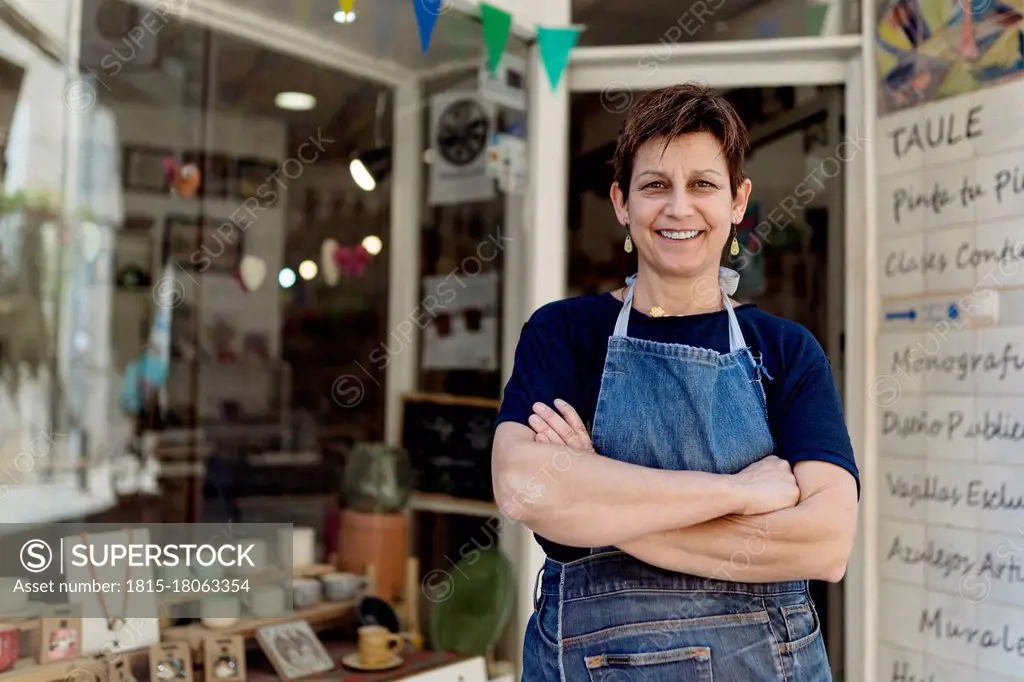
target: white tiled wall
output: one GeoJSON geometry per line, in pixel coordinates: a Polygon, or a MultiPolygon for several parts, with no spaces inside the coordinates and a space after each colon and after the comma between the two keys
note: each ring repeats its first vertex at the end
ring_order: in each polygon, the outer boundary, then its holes
{"type": "Polygon", "coordinates": [[[1024,679],[1024,117],[1024,80],[898,113],[879,121],[879,281],[882,300],[875,401],[879,405],[880,507],[879,555],[881,586],[878,679],[905,682],[1006,682],[1024,679]],[[915,133],[923,145],[909,144],[915,133]]]}

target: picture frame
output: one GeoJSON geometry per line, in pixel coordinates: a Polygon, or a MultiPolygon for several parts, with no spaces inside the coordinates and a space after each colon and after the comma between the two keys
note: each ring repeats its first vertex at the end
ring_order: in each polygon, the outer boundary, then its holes
{"type": "Polygon", "coordinates": [[[236,197],[240,199],[257,198],[263,207],[271,207],[277,204],[281,193],[281,187],[271,180],[272,175],[278,171],[279,166],[278,162],[252,157],[244,157],[236,160],[235,164],[236,190],[236,197]]]}
{"type": "Polygon", "coordinates": [[[210,682],[245,682],[246,675],[245,639],[239,635],[221,637],[213,636],[205,638],[203,647],[204,661],[204,679],[210,682]]]}
{"type": "Polygon", "coordinates": [[[193,682],[193,668],[190,648],[188,642],[176,641],[167,641],[150,646],[149,658],[150,680],[154,682],[169,682],[173,680],[188,682],[193,682]]]}
{"type": "Polygon", "coordinates": [[[162,256],[162,263],[175,263],[187,271],[210,272],[232,272],[239,267],[244,250],[244,230],[227,220],[219,220],[204,216],[168,215],[165,221],[162,256]],[[231,229],[222,229],[222,225],[228,225],[231,229]]]}
{"type": "Polygon", "coordinates": [[[72,605],[61,605],[49,609],[41,619],[40,628],[40,636],[37,660],[42,664],[66,660],[71,660],[81,657],[82,633],[82,623],[80,613],[80,609],[72,605]]]}
{"type": "Polygon", "coordinates": [[[168,191],[168,184],[163,161],[169,156],[174,156],[170,150],[146,145],[126,145],[123,150],[122,169],[122,184],[125,190],[153,193],[164,193],[168,191]]]}
{"type": "Polygon", "coordinates": [[[336,665],[309,624],[304,619],[269,625],[257,630],[256,637],[259,645],[273,666],[280,678],[287,681],[300,679],[334,670],[336,665]]]}

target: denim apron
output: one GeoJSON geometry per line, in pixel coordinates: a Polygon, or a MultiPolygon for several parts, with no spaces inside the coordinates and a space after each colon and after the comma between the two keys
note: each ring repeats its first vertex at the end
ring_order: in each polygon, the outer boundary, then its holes
{"type": "MultiPolygon", "coordinates": [[[[566,682],[829,682],[831,678],[818,616],[809,596],[807,582],[746,583],[703,578],[653,567],[611,547],[592,548],[588,556],[565,564],[548,558],[538,577],[539,588],[524,644],[524,681],[555,680],[566,682]]],[[[628,289],[608,347],[592,433],[594,448],[602,455],[652,468],[732,474],[774,452],[774,443],[767,420],[766,400],[761,380],[764,371],[747,346],[728,295],[735,291],[735,272],[722,268],[720,284],[729,327],[730,350],[727,354],[690,346],[650,341],[627,336],[636,276],[627,279],[628,289]]],[[[745,567],[755,554],[765,551],[765,539],[754,537],[744,553],[723,564],[718,574],[728,578],[731,566],[745,567]]]]}

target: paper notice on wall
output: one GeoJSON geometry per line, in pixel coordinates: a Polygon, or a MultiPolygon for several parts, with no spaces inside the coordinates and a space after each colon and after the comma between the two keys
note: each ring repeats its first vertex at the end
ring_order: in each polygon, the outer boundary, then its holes
{"type": "Polygon", "coordinates": [[[498,178],[499,189],[507,194],[520,195],[526,193],[527,177],[527,153],[525,140],[509,134],[503,134],[501,142],[501,168],[498,178]]]}
{"type": "Polygon", "coordinates": [[[456,276],[431,276],[423,278],[424,300],[438,301],[432,311],[433,320],[424,327],[422,368],[430,370],[469,370],[492,371],[498,369],[498,278],[496,273],[482,273],[475,276],[464,274],[456,276]]]}
{"type": "Polygon", "coordinates": [[[429,142],[433,153],[430,169],[429,202],[432,206],[492,200],[496,194],[493,178],[488,176],[488,147],[495,120],[495,106],[472,92],[446,92],[431,97],[430,130],[429,142]]]}
{"type": "Polygon", "coordinates": [[[506,53],[502,57],[494,73],[492,75],[486,57],[482,58],[478,72],[478,85],[481,96],[486,100],[513,110],[520,111],[526,111],[526,61],[521,57],[506,53]]]}

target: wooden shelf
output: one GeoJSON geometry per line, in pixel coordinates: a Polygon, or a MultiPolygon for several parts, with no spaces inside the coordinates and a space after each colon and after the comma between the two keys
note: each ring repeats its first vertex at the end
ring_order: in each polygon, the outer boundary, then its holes
{"type": "MultiPolygon", "coordinates": [[[[84,657],[41,664],[32,658],[21,658],[12,669],[0,674],[0,682],[84,682],[88,680],[103,680],[107,674],[106,665],[100,656],[84,657]]],[[[124,656],[134,664],[138,658],[144,657],[148,660],[148,648],[124,652],[124,656]]]]}
{"type": "Polygon", "coordinates": [[[495,503],[469,499],[463,499],[441,494],[416,492],[412,495],[409,506],[412,511],[423,511],[444,514],[456,514],[483,517],[492,517],[498,514],[498,508],[495,503]]]}
{"type": "MultiPolygon", "coordinates": [[[[193,651],[200,651],[204,640],[211,637],[240,635],[247,638],[254,638],[256,630],[268,625],[299,620],[307,621],[315,631],[337,623],[348,617],[355,610],[356,600],[339,602],[324,602],[311,608],[295,611],[292,615],[285,617],[258,619],[241,619],[232,627],[214,629],[206,627],[199,622],[163,629],[162,639],[166,641],[187,641],[193,651]]],[[[0,682],[4,682],[1,677],[0,682]]]]}
{"type": "Polygon", "coordinates": [[[308,566],[296,567],[293,570],[293,578],[316,578],[337,571],[334,565],[326,562],[321,564],[313,564],[308,566]]]}
{"type": "MultiPolygon", "coordinates": [[[[274,570],[252,576],[232,576],[224,579],[233,580],[248,581],[250,588],[263,584],[284,584],[298,578],[316,578],[338,570],[331,564],[313,564],[309,566],[294,568],[290,575],[283,570],[274,570]]],[[[210,593],[192,592],[184,592],[180,593],[169,593],[156,595],[158,603],[165,605],[171,605],[198,602],[216,595],[210,593]]]]}
{"type": "Polygon", "coordinates": [[[99,662],[92,658],[80,658],[63,661],[41,664],[31,658],[21,658],[12,669],[4,673],[0,673],[0,682],[53,682],[68,679],[73,679],[71,673],[76,670],[90,670],[98,679],[101,668],[99,662]]]}

